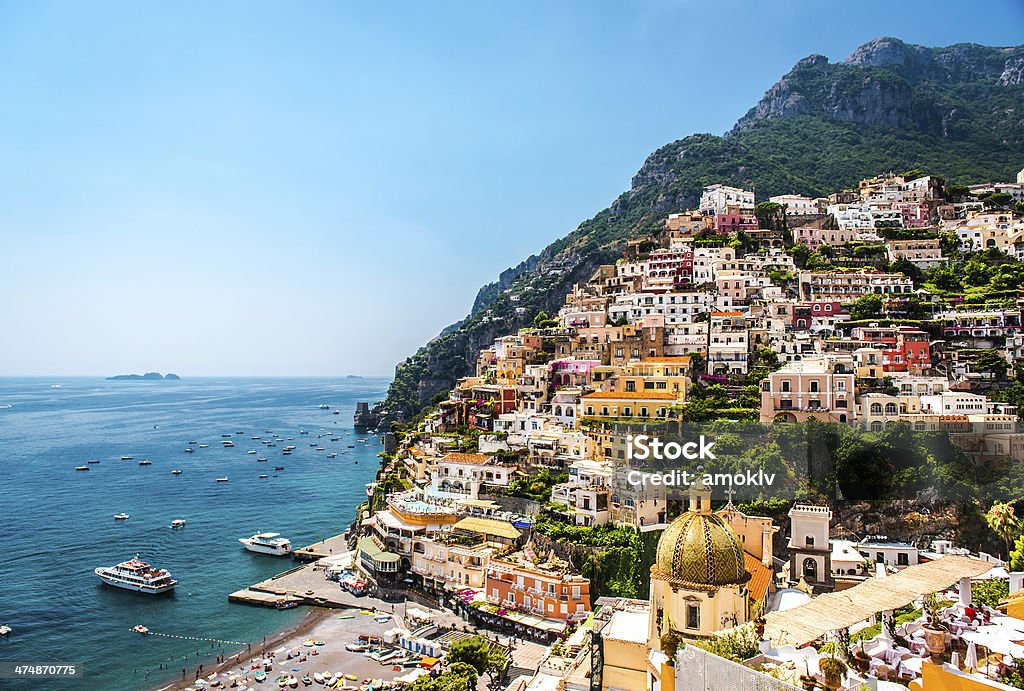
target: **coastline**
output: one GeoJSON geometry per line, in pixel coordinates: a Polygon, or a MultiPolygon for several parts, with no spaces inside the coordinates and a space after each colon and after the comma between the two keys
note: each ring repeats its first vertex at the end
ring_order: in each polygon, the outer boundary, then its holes
{"type": "MultiPolygon", "coordinates": [[[[292,639],[304,637],[321,622],[337,610],[315,607],[310,607],[308,612],[304,615],[300,621],[268,637],[266,643],[256,647],[241,649],[230,655],[225,655],[224,662],[210,667],[203,665],[203,672],[199,677],[204,677],[214,673],[225,672],[240,664],[245,660],[252,658],[279,647],[292,639]]],[[[195,676],[196,667],[186,668],[186,677],[182,680],[176,680],[160,686],[151,687],[151,691],[179,691],[193,685],[197,677],[195,676]]]]}

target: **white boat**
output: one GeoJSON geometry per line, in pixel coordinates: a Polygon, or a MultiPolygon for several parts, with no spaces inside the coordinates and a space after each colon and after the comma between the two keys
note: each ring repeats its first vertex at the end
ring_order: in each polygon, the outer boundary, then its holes
{"type": "Polygon", "coordinates": [[[322,410],[326,410],[329,409],[329,405],[325,403],[322,403],[317,407],[322,410]]]}
{"type": "Polygon", "coordinates": [[[166,569],[156,569],[136,556],[132,559],[110,567],[98,567],[93,571],[103,582],[115,587],[151,594],[158,594],[172,590],[177,583],[166,569]]]}
{"type": "Polygon", "coordinates": [[[180,469],[173,469],[171,472],[171,474],[175,475],[179,475],[183,473],[182,472],[180,469]]]}
{"type": "Polygon", "coordinates": [[[228,482],[229,478],[225,476],[224,477],[220,477],[216,478],[216,482],[228,482]]]}
{"type": "Polygon", "coordinates": [[[258,451],[254,450],[250,450],[246,452],[249,455],[256,455],[258,451]]]}
{"type": "Polygon", "coordinates": [[[283,556],[291,553],[292,549],[290,541],[286,538],[281,537],[279,533],[268,532],[254,535],[248,538],[242,538],[238,541],[243,544],[247,550],[254,552],[279,556],[283,556]]]}
{"type": "Polygon", "coordinates": [[[129,514],[125,513],[121,513],[114,515],[114,519],[117,520],[126,520],[130,518],[129,514]]]}
{"type": "Polygon", "coordinates": [[[0,636],[5,636],[12,632],[13,629],[7,625],[0,625],[0,636]]]}
{"type": "Polygon", "coordinates": [[[261,474],[257,477],[259,477],[259,479],[263,479],[268,478],[268,475],[266,474],[261,474]]]}
{"type": "Polygon", "coordinates": [[[87,464],[100,464],[100,460],[96,459],[91,459],[87,461],[87,464]]]}
{"type": "Polygon", "coordinates": [[[89,471],[90,467],[88,465],[84,465],[82,466],[77,466],[75,467],[75,471],[89,471]]]}
{"type": "Polygon", "coordinates": [[[121,460],[133,460],[134,457],[130,455],[123,455],[122,457],[121,455],[121,460]]]}
{"type": "Polygon", "coordinates": [[[209,448],[209,445],[207,444],[198,444],[199,448],[203,449],[205,448],[209,448]]]}
{"type": "Polygon", "coordinates": [[[174,529],[178,529],[182,528],[186,525],[186,521],[183,519],[173,519],[170,524],[170,528],[174,529]]]}
{"type": "Polygon", "coordinates": [[[186,447],[184,450],[184,452],[189,453],[193,453],[194,451],[194,449],[190,447],[186,447]]]}
{"type": "Polygon", "coordinates": [[[223,447],[225,448],[229,448],[234,447],[234,442],[232,441],[224,441],[223,443],[223,447]]]}

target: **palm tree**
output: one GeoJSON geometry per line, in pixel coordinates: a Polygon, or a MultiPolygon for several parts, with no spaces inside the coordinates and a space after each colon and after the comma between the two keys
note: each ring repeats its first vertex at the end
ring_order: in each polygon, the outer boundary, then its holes
{"type": "Polygon", "coordinates": [[[986,524],[1004,541],[1007,559],[1009,556],[1011,542],[1021,528],[1019,519],[1015,515],[1014,509],[1011,504],[995,501],[985,515],[986,524]]]}

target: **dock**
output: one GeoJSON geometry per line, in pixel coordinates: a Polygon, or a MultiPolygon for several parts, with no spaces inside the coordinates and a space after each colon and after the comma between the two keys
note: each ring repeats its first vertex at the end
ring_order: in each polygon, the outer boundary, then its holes
{"type": "Polygon", "coordinates": [[[293,607],[303,603],[303,599],[287,594],[279,594],[254,590],[249,588],[246,588],[229,594],[228,598],[229,602],[234,602],[280,609],[293,607]]]}
{"type": "Polygon", "coordinates": [[[293,552],[294,559],[298,561],[308,562],[315,561],[322,558],[342,554],[349,551],[348,542],[344,534],[340,534],[320,541],[299,549],[293,552]]]}

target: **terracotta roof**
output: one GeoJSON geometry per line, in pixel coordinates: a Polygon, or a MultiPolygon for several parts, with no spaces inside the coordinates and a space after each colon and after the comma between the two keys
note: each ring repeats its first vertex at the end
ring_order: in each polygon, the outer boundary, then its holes
{"type": "Polygon", "coordinates": [[[749,597],[761,603],[765,602],[772,579],[772,570],[766,566],[758,559],[749,553],[744,552],[744,565],[746,570],[751,576],[748,586],[749,597]]]}
{"type": "Polygon", "coordinates": [[[624,400],[656,400],[675,401],[677,398],[676,394],[656,392],[641,392],[595,392],[583,395],[582,398],[587,399],[604,399],[613,400],[617,399],[624,400]]]}
{"type": "Polygon", "coordinates": [[[482,454],[475,454],[454,452],[448,454],[443,457],[442,462],[447,462],[478,465],[486,463],[490,460],[490,456],[482,454]]]}
{"type": "Polygon", "coordinates": [[[713,312],[710,316],[743,316],[744,313],[737,311],[727,311],[723,312],[713,312]]]}

